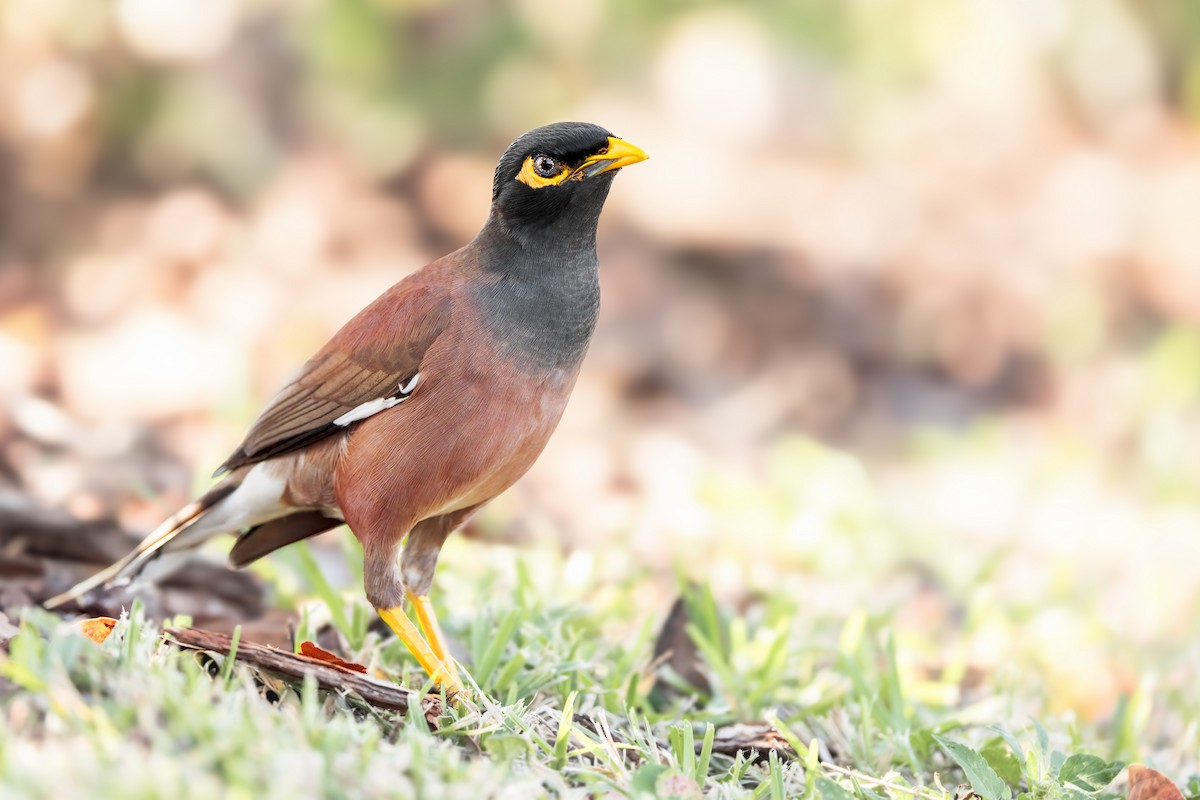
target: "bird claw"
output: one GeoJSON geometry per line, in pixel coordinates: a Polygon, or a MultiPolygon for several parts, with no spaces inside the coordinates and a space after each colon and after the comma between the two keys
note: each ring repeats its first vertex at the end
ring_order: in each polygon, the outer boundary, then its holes
{"type": "Polygon", "coordinates": [[[446,650],[445,641],[427,596],[410,595],[417,615],[431,641],[427,642],[416,625],[400,606],[377,611],[381,617],[396,634],[432,680],[435,686],[445,692],[447,701],[456,702],[467,695],[454,662],[446,650]]]}

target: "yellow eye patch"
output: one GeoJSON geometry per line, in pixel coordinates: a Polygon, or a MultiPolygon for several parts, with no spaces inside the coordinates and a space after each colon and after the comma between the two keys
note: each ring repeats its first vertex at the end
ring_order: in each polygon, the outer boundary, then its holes
{"type": "Polygon", "coordinates": [[[546,177],[538,173],[535,164],[535,155],[526,158],[516,178],[519,181],[532,188],[540,188],[559,184],[566,180],[572,173],[566,164],[559,163],[558,171],[550,177],[546,177]]]}

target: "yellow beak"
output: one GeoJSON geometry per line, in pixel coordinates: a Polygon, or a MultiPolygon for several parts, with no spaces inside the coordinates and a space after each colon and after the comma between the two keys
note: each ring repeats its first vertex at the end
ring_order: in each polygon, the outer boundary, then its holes
{"type": "Polygon", "coordinates": [[[646,160],[650,157],[640,148],[624,140],[610,136],[608,140],[608,145],[601,151],[589,157],[572,172],[571,178],[578,179],[588,178],[646,160]]]}

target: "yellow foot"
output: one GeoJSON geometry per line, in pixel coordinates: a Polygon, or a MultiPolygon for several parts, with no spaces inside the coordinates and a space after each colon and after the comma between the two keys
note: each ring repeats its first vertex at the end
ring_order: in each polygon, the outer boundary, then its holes
{"type": "Polygon", "coordinates": [[[434,654],[445,666],[454,680],[459,681],[456,664],[450,654],[445,637],[440,627],[428,595],[417,595],[411,592],[406,592],[407,599],[411,602],[429,645],[434,654]]]}
{"type": "Polygon", "coordinates": [[[417,627],[400,606],[388,609],[379,609],[380,616],[397,635],[438,687],[444,689],[448,697],[463,693],[463,687],[455,671],[442,660],[422,637],[417,627]]]}

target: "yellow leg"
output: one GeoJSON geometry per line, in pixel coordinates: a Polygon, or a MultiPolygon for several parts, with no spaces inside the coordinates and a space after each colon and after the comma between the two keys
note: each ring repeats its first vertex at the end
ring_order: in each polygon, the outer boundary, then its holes
{"type": "Polygon", "coordinates": [[[444,688],[448,696],[461,693],[463,688],[456,675],[424,640],[416,626],[400,606],[388,609],[380,609],[379,613],[381,617],[397,635],[427,673],[439,687],[444,688]]]}
{"type": "Polygon", "coordinates": [[[427,595],[417,595],[411,592],[406,592],[406,596],[412,604],[430,647],[434,654],[444,664],[453,680],[458,683],[459,678],[454,660],[450,655],[445,638],[435,615],[430,599],[427,595]]]}

